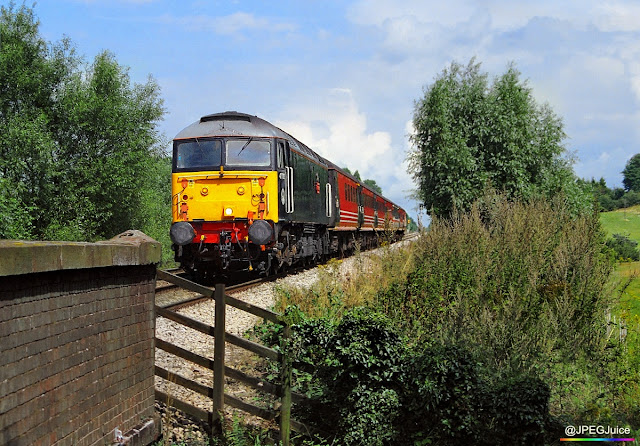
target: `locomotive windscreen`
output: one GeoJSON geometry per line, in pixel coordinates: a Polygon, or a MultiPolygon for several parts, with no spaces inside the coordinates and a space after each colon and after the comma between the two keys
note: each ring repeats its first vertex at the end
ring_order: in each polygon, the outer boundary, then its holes
{"type": "Polygon", "coordinates": [[[254,166],[265,167],[271,165],[271,143],[267,140],[255,140],[250,138],[248,139],[235,139],[226,141],[225,160],[225,166],[254,166]]]}
{"type": "Polygon", "coordinates": [[[176,141],[174,154],[175,158],[175,167],[179,170],[193,170],[216,169],[221,165],[222,140],[194,140],[192,141],[176,141]]]}

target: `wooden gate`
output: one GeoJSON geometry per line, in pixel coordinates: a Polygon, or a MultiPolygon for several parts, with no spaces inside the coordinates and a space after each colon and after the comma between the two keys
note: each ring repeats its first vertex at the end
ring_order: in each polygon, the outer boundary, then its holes
{"type": "Polygon", "coordinates": [[[211,388],[155,365],[155,374],[164,379],[211,398],[213,402],[211,411],[206,411],[156,389],[156,399],[174,407],[213,426],[221,422],[225,404],[267,420],[279,420],[280,435],[283,446],[289,445],[290,429],[302,432],[308,432],[303,424],[291,419],[291,401],[298,401],[305,396],[291,392],[291,378],[292,364],[290,356],[286,354],[290,332],[290,328],[279,314],[245,302],[225,294],[225,284],[219,284],[212,289],[159,269],[156,274],[158,278],[215,300],[215,314],[214,327],[159,306],[154,307],[157,315],[214,337],[214,359],[212,360],[155,337],[155,344],[157,348],[213,371],[213,380],[211,388]],[[225,332],[225,318],[226,304],[269,321],[282,325],[281,352],[232,334],[225,332]],[[281,385],[275,385],[259,378],[253,377],[225,365],[225,341],[229,343],[281,364],[281,385]],[[224,393],[224,384],[225,376],[235,379],[254,389],[280,397],[280,407],[278,412],[261,408],[224,393]]]}

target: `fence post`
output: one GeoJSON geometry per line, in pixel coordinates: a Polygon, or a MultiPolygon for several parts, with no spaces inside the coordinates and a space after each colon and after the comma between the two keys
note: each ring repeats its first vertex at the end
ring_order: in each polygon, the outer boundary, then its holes
{"type": "Polygon", "coordinates": [[[292,365],[291,354],[289,344],[291,333],[291,329],[288,323],[285,323],[281,340],[282,363],[281,372],[282,389],[280,415],[280,437],[282,446],[289,446],[290,434],[291,404],[291,391],[292,365]]]}
{"type": "Polygon", "coordinates": [[[218,413],[220,422],[220,426],[222,426],[224,406],[224,379],[225,357],[225,316],[226,312],[225,295],[225,284],[216,284],[214,293],[215,305],[214,338],[214,358],[213,391],[213,411],[218,413]]]}

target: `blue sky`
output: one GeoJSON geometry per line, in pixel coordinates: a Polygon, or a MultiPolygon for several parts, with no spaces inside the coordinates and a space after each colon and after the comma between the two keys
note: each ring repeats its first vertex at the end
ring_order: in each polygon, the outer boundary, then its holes
{"type": "Polygon", "coordinates": [[[511,61],[515,63],[541,103],[548,103],[565,122],[566,147],[577,159],[573,169],[583,178],[604,177],[609,186],[622,186],[622,170],[629,158],[640,150],[640,1],[560,1],[452,0],[290,1],[42,0],[34,6],[45,38],[54,42],[67,35],[89,64],[102,49],[112,51],[120,63],[129,67],[132,81],[143,82],[152,74],[161,87],[167,113],[160,127],[167,140],[204,114],[233,110],[254,114],[273,122],[337,164],[359,170],[363,177],[376,179],[387,196],[413,213],[416,204],[406,197],[413,186],[405,161],[414,101],[422,96],[424,87],[454,60],[466,64],[473,56],[492,77],[503,73],[511,61]]]}

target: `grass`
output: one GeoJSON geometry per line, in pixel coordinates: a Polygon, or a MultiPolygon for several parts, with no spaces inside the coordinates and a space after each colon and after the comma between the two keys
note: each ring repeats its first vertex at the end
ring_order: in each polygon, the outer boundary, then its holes
{"type": "Polygon", "coordinates": [[[608,212],[600,213],[600,220],[605,230],[609,236],[617,233],[627,236],[640,244],[640,205],[608,212]]]}
{"type": "MultiPolygon", "coordinates": [[[[622,263],[618,263],[612,277],[613,282],[617,293],[619,297],[620,311],[622,316],[627,318],[631,321],[635,320],[636,324],[640,318],[640,262],[626,262],[622,263]]],[[[626,235],[640,244],[640,205],[617,210],[600,214],[600,220],[603,227],[607,234],[611,235],[616,233],[626,235]]]]}
{"type": "Polygon", "coordinates": [[[624,322],[624,325],[627,330],[627,337],[628,353],[633,357],[640,360],[640,262],[628,262],[618,264],[612,276],[612,280],[614,284],[618,298],[617,307],[614,311],[624,322]]]}
{"type": "Polygon", "coordinates": [[[344,260],[332,259],[324,265],[318,267],[318,280],[308,289],[303,289],[292,286],[277,287],[279,298],[274,310],[282,312],[290,305],[296,305],[307,317],[330,317],[339,319],[347,309],[362,306],[366,306],[375,301],[378,292],[388,288],[395,282],[404,279],[414,266],[414,248],[410,245],[390,247],[386,245],[375,251],[363,253],[356,252],[354,256],[344,260]],[[343,262],[349,262],[349,266],[343,268],[343,262]]]}
{"type": "Polygon", "coordinates": [[[635,315],[636,317],[640,317],[640,262],[619,263],[614,274],[614,279],[619,282],[618,291],[620,294],[620,303],[623,308],[629,311],[631,315],[635,315]]]}
{"type": "MultiPolygon", "coordinates": [[[[618,262],[615,269],[610,278],[611,288],[615,290],[614,300],[615,304],[612,313],[623,321],[623,325],[626,330],[626,354],[631,362],[640,361],[640,262],[618,262]]],[[[632,239],[640,243],[640,206],[635,206],[630,208],[618,210],[601,214],[600,220],[604,229],[609,235],[619,233],[627,235],[632,239]]],[[[627,392],[631,396],[638,395],[640,391],[636,390],[627,392]]]]}

